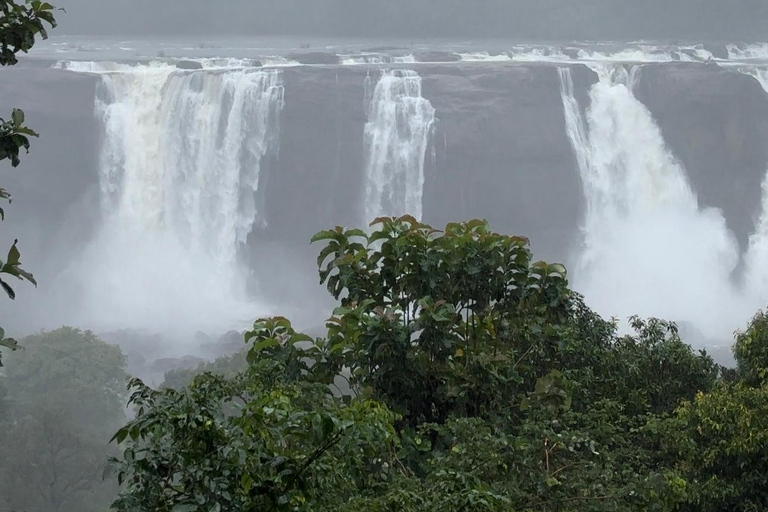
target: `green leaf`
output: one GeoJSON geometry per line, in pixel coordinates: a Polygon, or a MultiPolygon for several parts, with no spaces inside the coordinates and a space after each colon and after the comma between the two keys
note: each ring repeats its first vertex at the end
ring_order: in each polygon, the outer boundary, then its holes
{"type": "Polygon", "coordinates": [[[171,511],[172,512],[194,512],[198,510],[198,505],[194,504],[176,504],[171,511]]]}
{"type": "Polygon", "coordinates": [[[37,281],[36,281],[31,273],[25,271],[19,267],[15,267],[19,275],[20,276],[26,279],[30,282],[36,286],[37,286],[37,281]]]}
{"type": "Polygon", "coordinates": [[[340,248],[338,244],[332,243],[324,248],[320,253],[317,259],[317,266],[321,268],[324,263],[328,256],[332,254],[340,248]]]}
{"type": "Polygon", "coordinates": [[[367,236],[365,232],[363,230],[359,229],[351,229],[353,230],[348,230],[345,234],[348,238],[355,237],[361,237],[365,238],[367,236]]]}
{"type": "Polygon", "coordinates": [[[379,224],[385,224],[393,221],[393,218],[389,217],[376,217],[369,225],[370,228],[379,224]]]}
{"type": "Polygon", "coordinates": [[[15,240],[13,244],[8,253],[6,265],[14,266],[19,264],[20,258],[20,253],[17,247],[18,240],[15,240]]]}
{"type": "Polygon", "coordinates": [[[250,351],[259,352],[267,348],[276,347],[280,345],[279,341],[274,338],[269,338],[254,344],[250,351]]]}
{"type": "Polygon", "coordinates": [[[16,296],[14,291],[6,282],[1,279],[0,280],[0,287],[2,287],[5,291],[9,297],[10,299],[14,300],[16,296]]]}
{"type": "Polygon", "coordinates": [[[19,344],[18,343],[15,339],[9,338],[2,338],[0,335],[0,346],[2,346],[10,349],[15,351],[19,348],[19,344]]]}
{"type": "Polygon", "coordinates": [[[20,128],[23,124],[25,119],[25,115],[23,111],[19,109],[14,109],[12,113],[12,121],[15,128],[20,128]]]}
{"type": "Polygon", "coordinates": [[[324,230],[326,231],[321,231],[312,236],[310,243],[314,243],[320,241],[332,239],[336,239],[336,232],[329,230],[324,230]]]}

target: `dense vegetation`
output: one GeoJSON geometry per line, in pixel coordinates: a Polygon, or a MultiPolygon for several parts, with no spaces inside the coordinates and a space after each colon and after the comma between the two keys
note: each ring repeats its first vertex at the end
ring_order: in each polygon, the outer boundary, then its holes
{"type": "Polygon", "coordinates": [[[118,347],[106,344],[91,333],[68,328],[27,337],[22,342],[25,350],[9,354],[0,386],[0,510],[39,512],[104,512],[116,494],[116,483],[102,480],[107,459],[115,450],[108,445],[109,436],[126,420],[124,383],[126,378],[124,357],[118,347]]]}
{"type": "Polygon", "coordinates": [[[631,334],[621,334],[614,323],[599,318],[568,286],[564,267],[533,262],[526,239],[493,233],[483,221],[449,225],[441,232],[405,217],[378,220],[374,232],[337,229],[320,233],[313,240],[325,243],[318,259],[321,280],[341,303],[327,322],[327,336],[315,339],[296,332],[286,318],[259,319],[245,336],[248,353],[215,362],[186,386],[191,375],[175,373],[165,389],[153,390],[137,379],[130,382],[135,417],[114,436],[123,453],[112,462],[123,491],[113,506],[118,511],[217,511],[221,510],[394,511],[759,511],[768,508],[768,356],[768,322],[761,312],[736,340],[737,371],[720,369],[705,352],[695,352],[679,338],[675,325],[656,319],[631,319],[631,334]]]}

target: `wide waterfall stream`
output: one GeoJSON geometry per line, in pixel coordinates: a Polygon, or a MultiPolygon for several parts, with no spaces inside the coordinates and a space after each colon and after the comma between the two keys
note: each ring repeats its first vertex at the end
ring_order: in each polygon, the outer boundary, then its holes
{"type": "Polygon", "coordinates": [[[575,98],[570,68],[559,68],[567,131],[575,152],[586,198],[586,210],[583,225],[583,245],[574,274],[574,286],[587,297],[598,311],[621,318],[634,314],[642,316],[668,316],[719,336],[727,336],[733,327],[733,318],[745,309],[732,283],[732,274],[738,262],[738,247],[720,211],[700,207],[687,179],[685,170],[666,147],[661,132],[647,108],[635,98],[632,85],[633,67],[629,72],[622,66],[597,66],[599,81],[590,90],[586,121],[575,98]]]}
{"type": "MultiPolygon", "coordinates": [[[[140,327],[153,331],[218,332],[241,327],[257,316],[276,312],[272,289],[258,284],[273,272],[254,263],[253,254],[278,249],[307,263],[302,275],[313,274],[307,235],[296,241],[285,238],[302,214],[284,216],[314,202],[327,203],[311,210],[326,216],[309,220],[314,230],[353,220],[361,227],[378,216],[410,214],[427,222],[459,219],[447,215],[458,202],[474,216],[493,217],[509,203],[525,203],[532,210],[493,227],[531,237],[535,254],[541,237],[548,237],[546,259],[558,258],[569,265],[571,283],[599,313],[624,319],[633,314],[673,319],[701,335],[702,340],[723,340],[768,298],[768,177],[763,180],[762,205],[754,205],[754,225],[740,227],[752,236],[736,240],[731,217],[702,199],[696,184],[696,167],[684,165],[669,142],[668,123],[636,96],[636,89],[666,68],[682,75],[725,73],[760,82],[768,99],[768,54],[763,46],[729,46],[727,58],[700,47],[565,48],[523,45],[499,52],[449,47],[430,53],[417,49],[344,52],[307,65],[291,55],[226,58],[58,61],[49,68],[51,73],[94,77],[97,84],[92,106],[97,125],[99,221],[75,260],[62,262],[45,300],[55,312],[52,320],[100,330],[140,327]],[[526,186],[545,172],[577,187],[552,189],[551,197],[532,197],[526,186]],[[307,116],[295,108],[305,94],[319,94],[307,116]],[[313,176],[314,158],[327,158],[317,166],[335,171],[326,176],[313,176]],[[544,226],[541,232],[507,226],[544,226]],[[320,182],[333,197],[314,192],[320,182]],[[339,221],[333,211],[354,211],[339,221]],[[523,97],[516,91],[533,84],[523,97]]],[[[311,314],[314,293],[295,301],[318,325],[323,320],[311,314]]]]}
{"type": "Polygon", "coordinates": [[[222,319],[235,325],[245,325],[254,313],[265,310],[248,297],[246,287],[249,271],[237,256],[253,227],[262,222],[259,185],[261,157],[278,152],[280,116],[284,100],[280,71],[239,70],[207,73],[182,72],[171,66],[142,66],[114,72],[102,72],[96,100],[96,113],[104,128],[99,160],[104,223],[74,271],[92,275],[84,291],[84,312],[99,311],[99,318],[86,317],[88,323],[106,327],[123,324],[163,330],[186,323],[191,313],[196,328],[218,328],[222,319]],[[162,282],[151,295],[144,292],[162,282]]]}

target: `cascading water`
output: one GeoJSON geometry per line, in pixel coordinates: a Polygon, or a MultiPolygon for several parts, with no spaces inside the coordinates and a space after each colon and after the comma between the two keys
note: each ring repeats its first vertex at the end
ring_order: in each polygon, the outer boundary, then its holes
{"type": "Polygon", "coordinates": [[[365,205],[366,223],[380,216],[397,216],[409,214],[418,219],[422,218],[422,199],[424,183],[424,165],[430,137],[435,120],[435,111],[430,102],[422,96],[421,78],[416,72],[408,70],[384,71],[374,89],[370,79],[366,81],[366,100],[368,108],[368,121],[365,126],[365,146],[367,151],[365,205]]]}
{"type": "Polygon", "coordinates": [[[662,317],[691,324],[713,336],[730,336],[733,326],[742,320],[744,308],[731,282],[731,274],[738,262],[738,250],[734,237],[728,230],[720,211],[700,208],[681,165],[666,148],[661,132],[649,111],[633,94],[631,75],[623,66],[594,66],[600,78],[590,91],[590,104],[585,122],[575,96],[570,68],[559,69],[567,132],[575,154],[582,181],[586,205],[583,227],[584,244],[575,267],[574,285],[599,312],[624,319],[633,314],[662,317]]]}
{"type": "MultiPolygon", "coordinates": [[[[758,307],[763,307],[768,298],[768,170],[762,182],[762,201],[760,217],[757,222],[755,232],[750,236],[748,248],[744,260],[745,265],[744,280],[745,288],[758,304],[758,307]]],[[[753,77],[760,83],[764,90],[768,93],[768,68],[754,67],[740,68],[741,72],[753,77]]]]}
{"type": "Polygon", "coordinates": [[[246,296],[247,273],[238,262],[238,251],[255,224],[264,222],[257,199],[261,158],[277,150],[280,115],[284,100],[280,71],[248,70],[181,72],[167,65],[144,66],[103,74],[95,107],[103,125],[100,178],[104,213],[103,227],[74,271],[91,275],[83,292],[85,302],[79,310],[98,317],[85,319],[84,324],[105,328],[125,325],[165,330],[184,327],[228,329],[262,312],[246,296]]]}

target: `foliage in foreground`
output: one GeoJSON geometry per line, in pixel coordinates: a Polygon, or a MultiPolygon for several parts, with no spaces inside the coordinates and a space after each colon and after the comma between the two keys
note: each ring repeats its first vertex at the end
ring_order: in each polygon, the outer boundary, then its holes
{"type": "MultiPolygon", "coordinates": [[[[765,388],[755,385],[752,367],[741,367],[745,381],[724,384],[712,359],[682,343],[674,324],[655,319],[631,319],[632,335],[623,335],[593,312],[568,287],[563,266],[533,262],[526,239],[493,233],[482,220],[449,225],[441,232],[407,217],[376,220],[374,232],[337,229],[318,233],[313,240],[326,243],[318,259],[321,280],[341,303],[327,322],[327,336],[315,340],[295,332],[286,318],[259,319],[246,335],[248,369],[229,377],[203,373],[186,388],[156,391],[134,380],[132,402],[138,415],[114,436],[124,454],[113,463],[123,490],[113,507],[119,511],[471,511],[562,512],[763,510],[767,506],[760,490],[768,485],[765,388]]],[[[767,331],[757,319],[747,330],[755,344],[749,353],[762,353],[767,331]]],[[[760,376],[762,359],[749,357],[760,376]]]]}
{"type": "MultiPolygon", "coordinates": [[[[35,43],[37,37],[47,38],[46,24],[52,28],[57,25],[53,14],[54,8],[51,4],[37,0],[30,0],[18,3],[11,0],[0,0],[0,66],[14,65],[18,62],[16,53],[29,51],[35,43]]],[[[14,108],[9,119],[0,118],[0,161],[9,159],[14,168],[20,164],[19,154],[22,149],[29,151],[30,144],[29,137],[35,137],[39,135],[26,126],[24,112],[14,108]]],[[[4,261],[0,257],[0,273],[36,284],[32,274],[22,269],[16,240],[15,240],[4,261]]],[[[14,339],[5,337],[5,331],[0,326],[0,348],[17,349],[18,345],[14,339]]],[[[0,287],[9,298],[15,299],[15,292],[8,282],[0,276],[0,287]]],[[[0,186],[0,202],[11,202],[11,194],[0,186]]],[[[4,220],[5,211],[0,205],[0,221],[4,220]]],[[[0,351],[0,367],[2,367],[2,351],[0,351]]]]}

